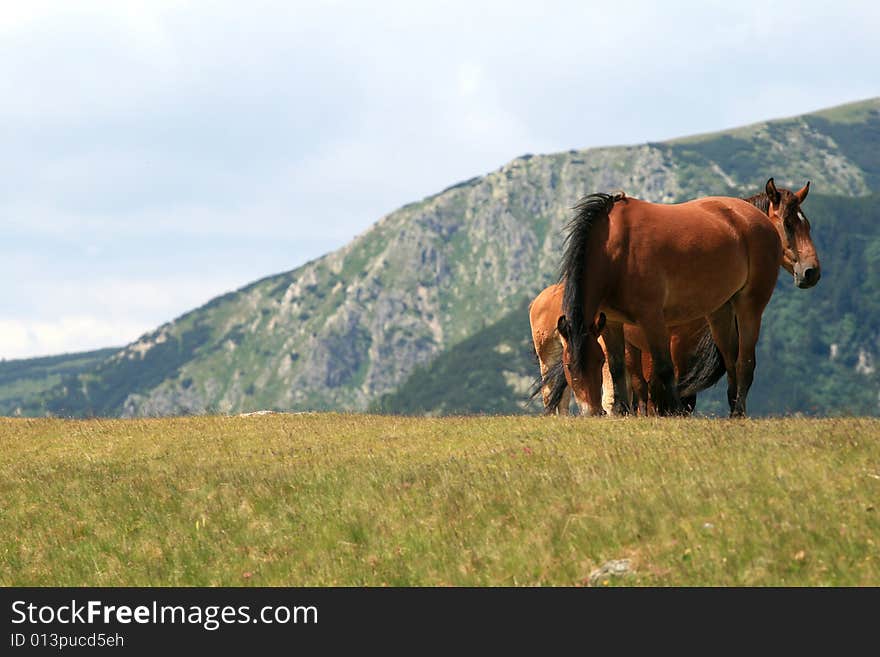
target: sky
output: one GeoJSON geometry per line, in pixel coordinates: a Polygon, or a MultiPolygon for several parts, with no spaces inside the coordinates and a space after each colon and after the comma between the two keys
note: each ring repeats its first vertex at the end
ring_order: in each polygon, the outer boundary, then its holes
{"type": "Polygon", "coordinates": [[[492,171],[521,154],[650,141],[727,128],[880,95],[880,4],[864,2],[656,2],[477,2],[379,2],[216,1],[210,2],[0,0],[0,358],[12,359],[122,345],[214,297],[270,274],[286,271],[342,246],[390,211],[465,179],[492,171]]]}

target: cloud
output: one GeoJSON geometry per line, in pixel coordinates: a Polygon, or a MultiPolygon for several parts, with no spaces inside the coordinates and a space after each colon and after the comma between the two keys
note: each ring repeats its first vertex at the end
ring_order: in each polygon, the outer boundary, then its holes
{"type": "Polygon", "coordinates": [[[71,278],[49,281],[32,278],[9,292],[4,301],[4,315],[0,320],[0,358],[19,358],[124,345],[160,324],[204,303],[208,299],[238,287],[238,281],[197,277],[186,279],[179,276],[156,277],[138,280],[125,280],[113,277],[91,278],[71,278]]]}
{"type": "Polygon", "coordinates": [[[83,344],[77,328],[62,317],[92,317],[103,326],[158,324],[224,290],[273,272],[289,269],[342,244],[388,212],[461,180],[487,172],[523,153],[662,139],[787,115],[876,94],[874,62],[879,59],[880,4],[841,0],[829,21],[825,4],[805,2],[617,2],[604,4],[569,2],[257,2],[85,1],[69,3],[4,1],[0,18],[0,116],[4,147],[0,153],[0,273],[7,320],[31,327],[53,321],[72,332],[66,347],[45,328],[27,334],[33,353],[83,344]]]}
{"type": "Polygon", "coordinates": [[[12,359],[91,350],[111,346],[122,346],[133,340],[139,335],[147,331],[150,327],[134,322],[107,321],[93,316],[83,315],[57,317],[50,321],[18,320],[0,319],[0,344],[2,348],[1,359],[12,359]]]}

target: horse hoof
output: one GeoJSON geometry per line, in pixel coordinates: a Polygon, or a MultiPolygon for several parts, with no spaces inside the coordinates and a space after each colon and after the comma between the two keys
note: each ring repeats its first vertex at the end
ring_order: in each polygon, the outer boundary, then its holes
{"type": "Polygon", "coordinates": [[[612,407],[612,415],[621,416],[625,416],[630,414],[630,410],[624,403],[620,402],[615,402],[612,407]]]}

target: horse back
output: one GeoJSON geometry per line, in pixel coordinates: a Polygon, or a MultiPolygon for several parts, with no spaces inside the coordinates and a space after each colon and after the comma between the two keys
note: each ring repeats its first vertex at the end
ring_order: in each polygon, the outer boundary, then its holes
{"type": "Polygon", "coordinates": [[[720,306],[756,277],[756,268],[776,273],[781,252],[780,241],[775,229],[760,210],[740,199],[725,197],[707,197],[679,204],[658,204],[631,199],[616,204],[609,218],[609,233],[604,248],[609,255],[613,281],[607,297],[607,306],[625,321],[642,313],[642,309],[660,300],[667,323],[672,325],[690,321],[720,306]]]}

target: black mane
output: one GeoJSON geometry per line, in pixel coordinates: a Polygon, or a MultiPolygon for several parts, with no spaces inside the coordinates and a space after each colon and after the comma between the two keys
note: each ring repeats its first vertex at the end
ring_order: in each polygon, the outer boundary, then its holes
{"type": "MultiPolygon", "coordinates": [[[[778,187],[779,196],[777,212],[781,208],[784,212],[786,208],[796,208],[800,205],[797,197],[794,193],[787,189],[778,187]]],[[[744,199],[766,214],[769,214],[770,199],[766,191],[744,199]]]]}
{"type": "Polygon", "coordinates": [[[581,288],[588,266],[586,259],[589,235],[596,218],[607,217],[615,202],[622,199],[624,195],[612,195],[604,193],[596,193],[584,197],[573,209],[577,212],[567,225],[563,256],[559,273],[559,283],[564,282],[564,290],[562,310],[569,323],[571,367],[580,372],[583,341],[587,330],[587,322],[592,322],[594,318],[584,318],[581,300],[581,288]]]}
{"type": "Polygon", "coordinates": [[[769,212],[770,200],[768,195],[766,192],[762,192],[753,196],[743,199],[751,204],[766,214],[770,213],[769,212]]]}

